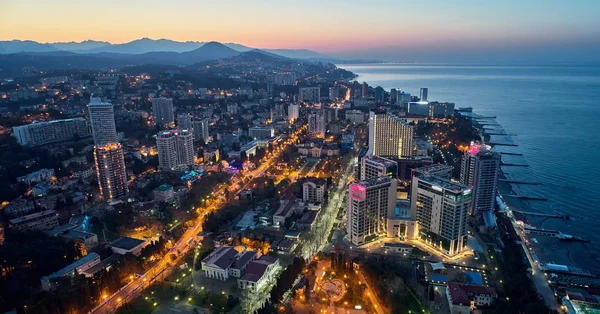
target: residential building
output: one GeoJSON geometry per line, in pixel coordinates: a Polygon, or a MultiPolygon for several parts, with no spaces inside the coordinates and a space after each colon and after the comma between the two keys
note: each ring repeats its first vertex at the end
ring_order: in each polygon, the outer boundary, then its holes
{"type": "Polygon", "coordinates": [[[325,116],[323,110],[319,110],[308,115],[308,129],[311,134],[319,137],[323,137],[325,135],[326,129],[326,123],[325,116]]]}
{"type": "Polygon", "coordinates": [[[463,156],[461,161],[460,182],[473,188],[473,195],[471,207],[471,213],[478,216],[484,212],[492,212],[494,208],[494,203],[496,199],[496,195],[501,158],[501,154],[493,150],[491,146],[472,143],[463,156]]]}
{"type": "Polygon", "coordinates": [[[271,138],[275,136],[275,131],[273,127],[271,126],[256,126],[254,127],[250,127],[248,133],[249,136],[254,139],[267,139],[271,138]]]}
{"type": "Polygon", "coordinates": [[[381,111],[371,111],[369,123],[369,147],[367,155],[390,157],[411,157],[413,153],[413,138],[414,132],[413,127],[404,120],[392,114],[381,111]]]}
{"type": "Polygon", "coordinates": [[[81,274],[86,270],[100,263],[100,256],[96,253],[93,252],[80,258],[74,262],[59,270],[47,276],[42,277],[41,280],[42,289],[46,291],[52,290],[57,288],[56,283],[56,279],[63,277],[72,276],[72,277],[81,274]]]}
{"type": "Polygon", "coordinates": [[[33,212],[35,209],[35,205],[33,201],[22,198],[17,198],[9,203],[4,209],[5,213],[11,216],[17,217],[33,212]]]}
{"type": "Polygon", "coordinates": [[[94,149],[94,156],[100,193],[105,200],[109,200],[114,198],[118,198],[128,194],[127,178],[122,147],[120,143],[108,143],[110,144],[96,145],[94,149]]]}
{"type": "Polygon", "coordinates": [[[392,160],[386,158],[375,156],[364,156],[361,160],[361,164],[360,179],[363,180],[385,176],[392,178],[396,178],[398,173],[398,166],[396,162],[392,160]]]}
{"type": "Polygon", "coordinates": [[[493,288],[480,285],[466,284],[454,282],[448,282],[446,293],[451,314],[468,314],[480,307],[489,307],[498,297],[496,290],[493,288]]]}
{"type": "Polygon", "coordinates": [[[429,101],[428,100],[428,88],[421,88],[420,91],[420,101],[425,102],[429,101]]]}
{"type": "Polygon", "coordinates": [[[372,241],[379,235],[385,234],[387,227],[387,218],[389,214],[394,212],[395,207],[397,184],[396,180],[388,177],[378,177],[360,181],[350,184],[349,189],[347,205],[348,218],[347,223],[348,240],[355,245],[363,245],[372,241]]]}
{"type": "Polygon", "coordinates": [[[395,104],[397,105],[401,105],[409,103],[411,100],[411,94],[409,93],[402,92],[398,92],[395,104]]]}
{"type": "Polygon", "coordinates": [[[81,118],[77,118],[38,122],[34,122],[30,124],[13,127],[13,134],[20,145],[33,147],[42,145],[58,143],[75,139],[89,137],[91,134],[87,120],[81,118]]]}
{"type": "Polygon", "coordinates": [[[28,230],[49,230],[54,228],[59,225],[57,216],[58,216],[57,212],[53,210],[45,210],[43,211],[34,213],[23,216],[9,220],[9,227],[12,228],[23,231],[28,230]]]}
{"type": "Polygon", "coordinates": [[[96,145],[101,145],[118,142],[114,116],[114,109],[112,104],[106,102],[102,102],[100,98],[94,98],[92,97],[88,106],[89,115],[93,138],[96,145]]]}
{"type": "Polygon", "coordinates": [[[446,255],[453,256],[463,251],[467,244],[467,224],[469,207],[471,202],[471,190],[468,186],[426,174],[415,172],[412,182],[411,191],[411,216],[416,218],[419,224],[419,234],[420,240],[434,247],[446,255]]]}
{"type": "Polygon", "coordinates": [[[455,105],[454,103],[442,102],[443,103],[437,102],[430,102],[428,103],[429,107],[429,111],[428,116],[433,117],[443,118],[454,114],[455,105]]]}
{"type": "Polygon", "coordinates": [[[174,123],[173,102],[171,98],[159,97],[161,98],[152,98],[152,106],[154,118],[156,124],[162,127],[170,127],[174,123]]]}
{"type": "Polygon", "coordinates": [[[159,169],[164,170],[181,170],[186,169],[194,165],[195,159],[195,152],[193,142],[193,134],[188,130],[176,130],[161,131],[156,137],[159,163],[159,169]]]}
{"type": "Polygon", "coordinates": [[[320,87],[300,87],[299,90],[299,100],[313,104],[320,104],[320,87]]]}
{"type": "Polygon", "coordinates": [[[321,179],[310,177],[305,180],[303,184],[303,201],[310,203],[320,203],[324,200],[327,183],[324,179],[321,179]]]}
{"type": "Polygon", "coordinates": [[[328,96],[329,100],[334,100],[338,98],[339,98],[340,88],[337,86],[332,86],[334,87],[329,87],[329,91],[328,96]]]}
{"type": "Polygon", "coordinates": [[[299,111],[300,105],[298,104],[290,104],[288,107],[288,119],[292,121],[294,121],[298,119],[299,117],[299,111]]]}
{"type": "Polygon", "coordinates": [[[178,113],[177,124],[177,128],[181,130],[190,130],[193,134],[193,128],[192,117],[190,114],[186,113],[180,113],[179,115],[178,113]]]}
{"type": "Polygon", "coordinates": [[[396,104],[398,99],[398,94],[403,92],[402,91],[402,90],[398,88],[392,88],[390,91],[390,104],[396,104]]]}
{"type": "Polygon", "coordinates": [[[369,85],[365,82],[363,82],[361,86],[361,94],[362,98],[367,98],[369,95],[369,85]]]}
{"type": "Polygon", "coordinates": [[[239,289],[251,291],[258,291],[270,281],[275,279],[275,273],[278,263],[278,259],[275,257],[267,255],[263,255],[256,260],[249,262],[244,274],[241,278],[237,280],[239,289]]]}
{"type": "Polygon", "coordinates": [[[412,156],[414,157],[402,158],[394,158],[393,160],[397,162],[399,171],[398,172],[398,179],[404,181],[411,181],[413,174],[413,170],[417,168],[433,164],[433,159],[428,156],[412,156]]]}
{"type": "Polygon", "coordinates": [[[350,121],[351,123],[358,124],[363,123],[365,120],[365,113],[359,110],[347,110],[345,113],[345,119],[350,121]]]}
{"type": "Polygon", "coordinates": [[[378,103],[383,103],[385,100],[385,91],[381,86],[377,86],[375,89],[375,102],[378,103]]]}
{"type": "Polygon", "coordinates": [[[209,120],[207,117],[206,119],[196,120],[192,121],[193,127],[193,132],[195,141],[196,140],[201,140],[206,144],[210,138],[209,135],[209,120]]]}
{"type": "Polygon", "coordinates": [[[153,190],[153,197],[156,202],[169,202],[173,201],[174,197],[174,190],[172,185],[165,183],[153,190]]]}
{"type": "Polygon", "coordinates": [[[44,169],[39,170],[17,178],[17,182],[21,182],[30,185],[34,183],[48,182],[51,178],[55,176],[55,172],[54,169],[48,169],[44,168],[44,169]]]}

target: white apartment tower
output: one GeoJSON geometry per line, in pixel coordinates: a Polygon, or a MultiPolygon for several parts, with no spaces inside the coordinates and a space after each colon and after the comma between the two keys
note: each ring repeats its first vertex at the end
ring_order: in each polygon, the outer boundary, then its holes
{"type": "Polygon", "coordinates": [[[172,125],[174,121],[173,103],[171,98],[159,97],[161,98],[153,98],[152,100],[153,116],[154,114],[155,123],[162,127],[168,126],[167,127],[172,125]]]}
{"type": "Polygon", "coordinates": [[[93,138],[96,145],[101,145],[111,143],[117,143],[118,141],[114,116],[114,109],[112,104],[106,102],[102,102],[100,98],[94,98],[92,97],[88,106],[89,115],[93,138]]]}
{"type": "Polygon", "coordinates": [[[181,130],[188,130],[193,131],[192,117],[190,114],[186,113],[180,113],[179,115],[178,113],[177,124],[177,128],[181,130]]]}
{"type": "Polygon", "coordinates": [[[322,137],[325,135],[326,127],[326,123],[325,116],[323,110],[319,110],[308,115],[308,129],[310,134],[322,137]]]}
{"type": "Polygon", "coordinates": [[[208,142],[209,138],[209,119],[205,118],[206,119],[197,120],[193,121],[193,130],[194,138],[197,140],[202,140],[205,144],[208,142]]]}
{"type": "Polygon", "coordinates": [[[303,201],[310,203],[320,203],[324,201],[325,193],[327,184],[325,180],[311,177],[307,178],[303,184],[303,201]]]}
{"type": "Polygon", "coordinates": [[[396,200],[397,180],[387,177],[377,177],[352,183],[349,187],[348,199],[347,203],[348,208],[347,233],[348,240],[355,245],[363,245],[372,241],[379,235],[386,235],[387,221],[388,216],[395,211],[396,200]]]}
{"type": "Polygon", "coordinates": [[[125,167],[123,151],[120,143],[110,143],[106,144],[96,145],[94,149],[94,155],[100,192],[104,199],[108,200],[121,197],[127,195],[128,192],[126,171],[125,167]]]}
{"type": "Polygon", "coordinates": [[[369,148],[367,155],[394,157],[411,157],[413,152],[413,138],[414,132],[413,127],[404,120],[392,114],[381,111],[373,112],[371,110],[369,124],[369,148]]]}
{"type": "Polygon", "coordinates": [[[169,130],[160,132],[157,136],[157,146],[159,162],[159,168],[162,170],[179,170],[188,168],[194,165],[194,161],[195,153],[193,143],[193,134],[188,130],[169,130]]]}
{"type": "Polygon", "coordinates": [[[290,104],[288,107],[288,119],[292,121],[292,122],[298,119],[299,117],[299,109],[300,105],[298,104],[290,104]]]}
{"type": "Polygon", "coordinates": [[[498,178],[501,159],[501,154],[493,150],[491,146],[487,145],[481,145],[472,143],[461,159],[460,183],[470,186],[473,190],[473,197],[471,207],[471,214],[477,215],[487,211],[493,211],[496,197],[498,178]]]}
{"type": "Polygon", "coordinates": [[[467,244],[467,225],[469,208],[471,201],[471,190],[468,186],[437,177],[415,171],[412,181],[411,200],[411,216],[416,217],[419,229],[418,235],[420,240],[427,243],[447,255],[453,256],[463,251],[467,244]]]}

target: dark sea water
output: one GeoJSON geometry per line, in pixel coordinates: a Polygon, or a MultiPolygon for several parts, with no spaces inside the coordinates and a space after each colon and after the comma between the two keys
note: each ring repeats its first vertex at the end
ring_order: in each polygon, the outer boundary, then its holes
{"type": "Polygon", "coordinates": [[[498,151],[521,153],[525,156],[503,156],[503,162],[518,164],[528,164],[530,167],[503,167],[503,171],[508,178],[518,180],[540,182],[542,185],[513,185],[511,193],[531,197],[548,198],[546,202],[538,201],[514,202],[512,207],[518,206],[528,211],[570,215],[572,219],[549,219],[531,216],[529,220],[533,225],[591,239],[592,243],[567,243],[554,240],[545,242],[538,253],[547,260],[581,267],[600,273],[600,66],[505,66],[416,64],[406,65],[369,64],[365,65],[339,65],[359,75],[358,82],[366,81],[372,86],[380,85],[386,89],[397,88],[417,96],[421,87],[429,88],[429,101],[446,101],[456,103],[456,107],[472,107],[475,113],[486,116],[496,116],[496,121],[509,136],[492,136],[491,142],[514,143],[519,147],[496,147],[498,151]]]}

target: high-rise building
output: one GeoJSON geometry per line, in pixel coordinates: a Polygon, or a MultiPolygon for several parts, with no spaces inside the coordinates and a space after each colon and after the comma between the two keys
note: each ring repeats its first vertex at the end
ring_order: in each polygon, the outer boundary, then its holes
{"type": "Polygon", "coordinates": [[[326,131],[326,123],[325,116],[323,110],[319,110],[317,111],[309,114],[308,117],[308,128],[310,134],[323,137],[326,131]]]}
{"type": "Polygon", "coordinates": [[[334,87],[329,87],[329,97],[328,95],[329,100],[334,100],[338,98],[339,98],[339,96],[340,90],[338,86],[332,86],[334,87]]]}
{"type": "Polygon", "coordinates": [[[369,85],[365,82],[363,82],[361,86],[361,94],[362,98],[367,98],[369,94],[369,85]]]}
{"type": "Polygon", "coordinates": [[[199,120],[195,120],[192,122],[193,128],[194,139],[198,140],[202,140],[205,144],[208,142],[209,138],[209,120],[207,119],[203,119],[199,120]]]}
{"type": "Polygon", "coordinates": [[[336,108],[325,108],[324,111],[326,122],[327,123],[335,121],[337,121],[338,117],[338,109],[336,108]]]}
{"type": "Polygon", "coordinates": [[[256,139],[268,139],[274,137],[275,133],[274,128],[271,126],[256,126],[254,127],[250,127],[249,130],[248,134],[251,138],[256,139]]]}
{"type": "Polygon", "coordinates": [[[397,181],[388,177],[378,177],[360,181],[350,184],[347,202],[347,211],[348,215],[347,226],[347,236],[349,241],[355,245],[362,245],[372,241],[379,235],[386,233],[387,223],[387,217],[395,211],[397,181]]]}
{"type": "Polygon", "coordinates": [[[156,136],[159,164],[159,168],[162,170],[180,170],[188,168],[194,165],[194,161],[195,153],[193,143],[193,134],[188,130],[170,130],[166,131],[162,131],[156,136]]]}
{"type": "Polygon", "coordinates": [[[325,194],[326,188],[326,180],[310,177],[304,181],[303,186],[303,201],[310,203],[320,203],[324,201],[325,194]]]}
{"type": "Polygon", "coordinates": [[[162,127],[169,127],[173,124],[174,120],[173,106],[173,102],[171,98],[159,97],[161,98],[153,98],[152,103],[153,113],[156,124],[162,127]]]}
{"type": "Polygon", "coordinates": [[[298,119],[299,117],[299,108],[300,108],[299,104],[290,104],[288,107],[288,119],[294,121],[298,119]]]}
{"type": "Polygon", "coordinates": [[[377,86],[375,89],[375,102],[379,103],[383,103],[385,100],[385,91],[381,86],[377,86]]]}
{"type": "Polygon", "coordinates": [[[468,213],[471,200],[471,190],[468,186],[426,174],[416,172],[413,177],[411,191],[411,215],[416,218],[418,223],[420,240],[436,248],[445,254],[453,256],[461,252],[467,244],[467,229],[468,213]]]}
{"type": "Polygon", "coordinates": [[[428,115],[432,117],[446,117],[450,115],[454,114],[455,103],[451,103],[443,102],[445,103],[434,102],[430,102],[428,103],[429,107],[429,113],[428,115]]]}
{"type": "Polygon", "coordinates": [[[192,117],[190,114],[186,113],[182,113],[178,114],[177,124],[177,128],[181,130],[188,130],[193,131],[192,117]]]}
{"type": "Polygon", "coordinates": [[[94,155],[100,192],[104,199],[108,200],[121,197],[127,195],[128,191],[126,171],[125,167],[123,151],[120,143],[110,143],[106,144],[95,145],[94,155]]]}
{"type": "Polygon", "coordinates": [[[300,101],[304,101],[312,104],[316,104],[320,103],[320,87],[300,87],[299,90],[299,99],[300,101]]]}
{"type": "Polygon", "coordinates": [[[410,102],[411,100],[411,95],[412,94],[399,91],[397,94],[397,98],[395,104],[398,105],[402,105],[410,102]]]}
{"type": "Polygon", "coordinates": [[[477,215],[487,211],[493,211],[496,197],[498,178],[501,159],[501,154],[493,150],[491,146],[487,145],[472,144],[463,156],[461,161],[460,182],[473,188],[473,198],[471,206],[471,214],[477,215]]]}
{"type": "Polygon", "coordinates": [[[118,141],[115,122],[113,105],[106,102],[102,102],[100,98],[91,98],[88,106],[90,121],[94,143],[97,145],[101,145],[111,143],[117,143],[118,141]]]}
{"type": "Polygon", "coordinates": [[[402,91],[400,88],[392,88],[390,91],[390,104],[396,104],[398,100],[398,94],[403,92],[402,91]]]}
{"type": "Polygon", "coordinates": [[[13,127],[13,133],[18,143],[24,146],[36,146],[48,144],[52,144],[70,140],[72,140],[76,137],[83,138],[88,137],[91,135],[88,123],[84,118],[73,118],[71,119],[67,119],[39,122],[35,122],[30,124],[13,127]]]}
{"type": "Polygon", "coordinates": [[[369,123],[369,148],[367,155],[390,157],[408,157],[412,156],[413,144],[413,136],[414,132],[413,127],[404,120],[392,114],[387,113],[383,111],[371,111],[369,123]]]}
{"type": "Polygon", "coordinates": [[[392,178],[396,178],[398,173],[398,166],[396,162],[392,160],[386,158],[375,156],[370,156],[368,155],[361,158],[361,162],[360,179],[365,180],[379,177],[384,176],[392,178]]]}
{"type": "Polygon", "coordinates": [[[420,91],[420,101],[425,102],[429,101],[428,100],[428,88],[421,88],[420,91]]]}

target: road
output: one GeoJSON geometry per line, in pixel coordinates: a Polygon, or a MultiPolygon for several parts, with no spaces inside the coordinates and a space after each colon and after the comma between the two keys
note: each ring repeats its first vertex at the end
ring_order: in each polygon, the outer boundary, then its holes
{"type": "MultiPolygon", "coordinates": [[[[186,254],[193,246],[187,245],[190,241],[196,238],[198,233],[202,232],[202,225],[205,215],[221,208],[226,205],[227,201],[223,198],[215,198],[207,203],[205,208],[200,212],[195,226],[187,230],[181,238],[174,244],[173,248],[148,271],[142,275],[135,277],[118,291],[109,296],[105,297],[101,304],[100,304],[89,312],[91,314],[98,314],[113,313],[121,306],[127,302],[134,299],[153,283],[162,281],[171,273],[173,268],[186,254]],[[169,256],[176,252],[176,258],[173,262],[169,256]]],[[[277,144],[270,153],[261,160],[262,163],[255,169],[244,174],[243,176],[251,179],[263,174],[267,169],[275,164],[279,156],[286,146],[295,143],[300,132],[304,131],[305,125],[295,131],[284,141],[277,144]]],[[[244,184],[240,177],[235,177],[229,186],[234,188],[229,195],[235,195],[245,188],[248,183],[244,184]]],[[[222,185],[214,192],[217,195],[222,195],[227,186],[222,185]]]]}

